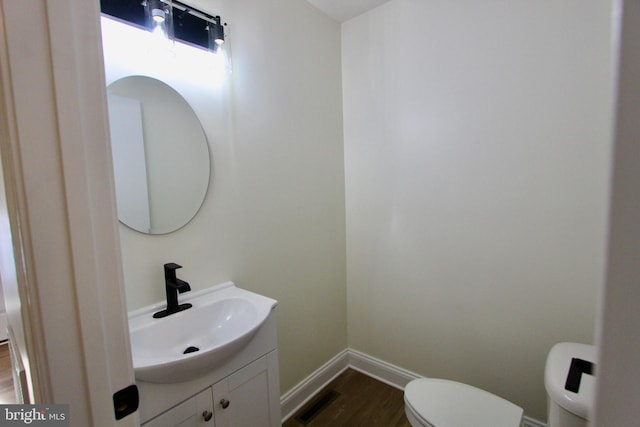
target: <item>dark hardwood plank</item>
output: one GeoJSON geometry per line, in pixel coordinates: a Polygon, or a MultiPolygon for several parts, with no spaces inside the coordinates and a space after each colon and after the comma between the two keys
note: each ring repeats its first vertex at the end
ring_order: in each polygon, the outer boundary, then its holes
{"type": "Polygon", "coordinates": [[[16,403],[15,393],[13,383],[11,362],[8,343],[4,343],[0,344],[0,404],[11,404],[16,403]]]}
{"type": "MultiPolygon", "coordinates": [[[[333,390],[340,395],[329,403],[312,418],[307,422],[306,427],[337,426],[353,427],[364,426],[397,427],[411,427],[404,413],[404,407],[403,392],[395,388],[349,368],[317,394],[321,397],[326,390],[333,390]]],[[[282,427],[299,427],[306,425],[296,418],[304,413],[315,404],[315,399],[312,400],[284,423],[282,427]]]]}

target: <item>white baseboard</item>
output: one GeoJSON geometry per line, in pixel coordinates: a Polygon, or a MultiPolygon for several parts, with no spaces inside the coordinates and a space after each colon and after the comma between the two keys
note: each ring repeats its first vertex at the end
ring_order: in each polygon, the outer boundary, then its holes
{"type": "Polygon", "coordinates": [[[349,361],[349,367],[354,369],[380,381],[399,389],[403,390],[409,382],[420,377],[419,375],[363,353],[355,350],[348,349],[349,361]]]}
{"type": "Polygon", "coordinates": [[[348,368],[348,354],[349,350],[345,349],[322,366],[301,382],[285,393],[281,398],[281,412],[283,415],[283,423],[289,418],[306,403],[326,385],[348,368]]]}
{"type": "MultiPolygon", "coordinates": [[[[355,350],[347,349],[342,351],[305,379],[282,396],[281,403],[283,418],[283,423],[323,388],[345,370],[351,368],[387,384],[399,389],[404,389],[407,383],[421,376],[412,372],[355,350]]],[[[523,427],[548,427],[543,423],[525,416],[523,422],[523,427]]]]}
{"type": "Polygon", "coordinates": [[[523,425],[523,427],[547,427],[547,425],[546,424],[534,419],[524,416],[523,425]]]}

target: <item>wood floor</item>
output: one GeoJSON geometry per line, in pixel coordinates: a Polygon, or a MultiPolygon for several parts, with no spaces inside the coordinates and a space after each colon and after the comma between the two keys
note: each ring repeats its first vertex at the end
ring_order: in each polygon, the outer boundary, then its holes
{"type": "Polygon", "coordinates": [[[0,344],[0,404],[11,404],[16,403],[15,394],[13,384],[11,363],[8,342],[0,344]]]}
{"type": "Polygon", "coordinates": [[[313,399],[284,423],[282,427],[298,427],[302,426],[313,427],[328,426],[335,427],[346,426],[353,427],[364,426],[399,427],[411,427],[404,413],[404,403],[402,391],[349,368],[329,384],[313,399]]]}
{"type": "MultiPolygon", "coordinates": [[[[404,412],[403,392],[395,388],[354,370],[348,369],[330,383],[313,399],[283,424],[283,427],[342,427],[376,426],[385,427],[410,427],[404,412]]],[[[11,366],[8,345],[4,342],[0,347],[0,404],[8,404],[15,403],[15,397],[11,372],[11,366]]]]}

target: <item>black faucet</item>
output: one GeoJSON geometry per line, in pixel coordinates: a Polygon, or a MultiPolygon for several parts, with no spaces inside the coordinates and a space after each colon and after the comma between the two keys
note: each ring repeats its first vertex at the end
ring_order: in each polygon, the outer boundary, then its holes
{"type": "Polygon", "coordinates": [[[188,283],[176,277],[176,270],[183,267],[175,263],[168,263],[164,265],[165,284],[167,304],[167,308],[153,314],[153,318],[162,318],[167,316],[187,309],[193,306],[189,303],[181,304],[178,303],[178,293],[183,293],[191,290],[191,289],[188,283]]]}

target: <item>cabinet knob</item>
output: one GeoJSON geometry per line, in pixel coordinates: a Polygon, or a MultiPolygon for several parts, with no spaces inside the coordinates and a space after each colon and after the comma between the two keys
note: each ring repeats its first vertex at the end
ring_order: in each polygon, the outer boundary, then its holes
{"type": "Polygon", "coordinates": [[[230,401],[224,398],[219,401],[221,402],[219,402],[223,409],[225,409],[229,407],[230,403],[230,401]]]}
{"type": "Polygon", "coordinates": [[[205,422],[207,422],[211,420],[213,416],[213,413],[210,411],[205,410],[202,414],[202,416],[205,422]]]}

